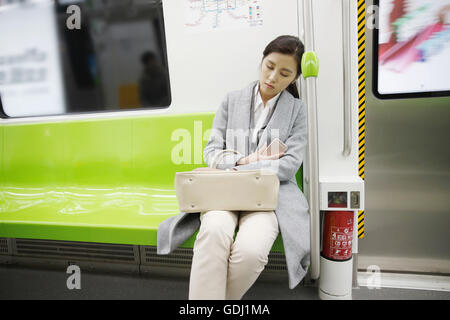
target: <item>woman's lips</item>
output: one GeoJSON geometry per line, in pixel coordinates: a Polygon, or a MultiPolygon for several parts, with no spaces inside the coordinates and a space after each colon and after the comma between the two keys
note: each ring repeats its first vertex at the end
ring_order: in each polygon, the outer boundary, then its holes
{"type": "Polygon", "coordinates": [[[269,89],[274,89],[274,87],[266,83],[265,82],[266,87],[271,88],[269,89]]]}

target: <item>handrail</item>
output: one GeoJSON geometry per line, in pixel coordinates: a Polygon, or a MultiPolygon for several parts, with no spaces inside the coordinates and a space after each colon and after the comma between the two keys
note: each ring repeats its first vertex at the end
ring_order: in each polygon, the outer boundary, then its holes
{"type": "MultiPolygon", "coordinates": [[[[319,196],[319,178],[318,135],[316,89],[316,76],[309,76],[305,78],[306,88],[306,101],[307,111],[308,133],[308,151],[309,177],[306,177],[305,181],[309,188],[310,234],[311,258],[311,266],[310,275],[311,279],[318,279],[320,274],[320,219],[319,196]]],[[[305,38],[304,40],[305,52],[314,52],[314,32],[312,0],[303,0],[303,10],[304,32],[305,38]]]]}
{"type": "Polygon", "coordinates": [[[350,66],[351,57],[350,56],[350,7],[349,0],[342,0],[341,4],[342,8],[342,29],[343,51],[343,100],[344,122],[344,142],[342,154],[346,157],[350,155],[352,147],[351,116],[351,99],[350,66]]]}

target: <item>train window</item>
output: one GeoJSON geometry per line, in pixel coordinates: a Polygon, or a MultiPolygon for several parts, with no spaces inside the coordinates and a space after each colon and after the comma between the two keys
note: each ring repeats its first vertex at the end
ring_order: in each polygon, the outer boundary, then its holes
{"type": "Polygon", "coordinates": [[[450,96],[450,0],[431,1],[413,0],[408,1],[398,0],[376,0],[375,4],[378,11],[378,28],[374,28],[373,53],[373,91],[375,96],[382,99],[446,96],[450,96]]]}
{"type": "Polygon", "coordinates": [[[2,117],[17,117],[111,111],[167,108],[171,102],[162,0],[104,0],[100,1],[76,0],[9,0],[0,2],[0,30],[11,30],[0,34],[0,92],[2,117]]]}

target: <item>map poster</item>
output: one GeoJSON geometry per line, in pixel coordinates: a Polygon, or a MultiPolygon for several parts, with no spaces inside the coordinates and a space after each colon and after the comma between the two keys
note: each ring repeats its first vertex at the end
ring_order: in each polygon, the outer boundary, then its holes
{"type": "Polygon", "coordinates": [[[228,30],[249,28],[263,25],[263,21],[261,4],[262,0],[185,0],[184,5],[185,29],[185,33],[198,33],[209,32],[215,30],[228,30]]]}

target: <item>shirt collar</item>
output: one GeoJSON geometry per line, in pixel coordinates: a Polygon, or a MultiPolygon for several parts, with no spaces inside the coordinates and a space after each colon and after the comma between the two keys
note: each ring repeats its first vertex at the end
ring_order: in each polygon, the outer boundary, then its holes
{"type": "MultiPolygon", "coordinates": [[[[264,106],[259,90],[259,80],[256,86],[255,85],[254,94],[256,98],[255,101],[255,109],[260,103],[262,107],[263,106],[264,106]]],[[[266,107],[268,107],[270,109],[275,103],[278,97],[281,93],[280,91],[278,94],[266,102],[266,107]]]]}

